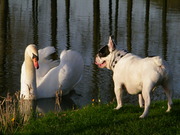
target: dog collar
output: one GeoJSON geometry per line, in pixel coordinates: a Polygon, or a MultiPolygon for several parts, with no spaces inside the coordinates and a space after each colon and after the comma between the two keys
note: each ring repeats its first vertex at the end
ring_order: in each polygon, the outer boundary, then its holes
{"type": "Polygon", "coordinates": [[[114,56],[112,62],[109,63],[111,63],[111,67],[110,65],[111,69],[115,69],[114,68],[118,61],[128,53],[126,50],[120,50],[113,53],[115,54],[112,56],[114,56]]]}

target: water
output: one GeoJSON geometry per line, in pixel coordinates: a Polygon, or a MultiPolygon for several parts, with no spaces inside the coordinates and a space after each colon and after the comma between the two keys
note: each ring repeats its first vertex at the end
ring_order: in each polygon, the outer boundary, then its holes
{"type": "MultiPolygon", "coordinates": [[[[160,55],[170,63],[174,76],[174,98],[180,98],[180,71],[180,41],[179,37],[180,29],[180,0],[94,0],[30,0],[26,1],[22,0],[0,0],[0,94],[4,96],[7,91],[13,93],[20,89],[20,71],[23,60],[24,50],[27,45],[34,42],[40,49],[49,45],[55,47],[58,55],[63,49],[71,49],[79,51],[82,55],[85,63],[84,75],[83,79],[76,89],[76,92],[83,96],[79,98],[75,98],[77,105],[82,106],[91,103],[92,99],[106,103],[112,101],[114,97],[112,77],[112,72],[105,69],[98,69],[96,65],[94,65],[94,58],[100,46],[107,44],[109,35],[114,35],[114,36],[119,48],[127,49],[129,51],[143,57],[154,55],[160,55]]],[[[153,99],[165,99],[165,97],[161,90],[157,90],[157,92],[153,92],[153,99]]],[[[125,101],[137,102],[135,96],[128,96],[125,94],[125,101]]]]}

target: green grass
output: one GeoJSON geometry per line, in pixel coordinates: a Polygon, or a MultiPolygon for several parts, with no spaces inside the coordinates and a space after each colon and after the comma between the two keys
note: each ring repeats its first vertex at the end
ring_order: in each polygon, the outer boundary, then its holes
{"type": "Polygon", "coordinates": [[[15,134],[63,134],[61,135],[70,134],[77,134],[98,135],[103,134],[103,135],[107,134],[130,135],[164,135],[180,135],[180,100],[174,100],[174,103],[172,111],[168,113],[165,112],[167,107],[167,102],[163,101],[157,102],[153,102],[151,105],[150,112],[148,117],[144,119],[140,119],[139,117],[142,113],[144,109],[140,109],[137,105],[124,105],[123,108],[117,111],[113,110],[116,104],[114,103],[112,104],[90,105],[78,110],[62,112],[60,113],[49,113],[44,116],[40,118],[32,119],[25,125],[17,130],[15,134]]]}

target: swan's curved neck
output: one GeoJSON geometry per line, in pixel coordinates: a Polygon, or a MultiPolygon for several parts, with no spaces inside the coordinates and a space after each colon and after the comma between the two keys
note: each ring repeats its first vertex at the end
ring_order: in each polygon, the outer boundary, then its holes
{"type": "Polygon", "coordinates": [[[36,99],[37,92],[36,77],[36,73],[35,68],[39,69],[38,60],[38,52],[36,46],[33,44],[31,44],[27,46],[25,50],[24,58],[24,62],[21,69],[21,83],[20,98],[23,99],[36,99]]]}
{"type": "Polygon", "coordinates": [[[36,97],[37,86],[36,85],[36,72],[34,67],[33,62],[30,56],[26,53],[25,56],[25,67],[26,79],[29,91],[29,99],[35,99],[36,97]]]}
{"type": "Polygon", "coordinates": [[[34,66],[33,67],[33,62],[30,56],[26,54],[25,55],[25,65],[26,77],[27,81],[32,82],[35,78],[35,74],[36,74],[34,66]]]}

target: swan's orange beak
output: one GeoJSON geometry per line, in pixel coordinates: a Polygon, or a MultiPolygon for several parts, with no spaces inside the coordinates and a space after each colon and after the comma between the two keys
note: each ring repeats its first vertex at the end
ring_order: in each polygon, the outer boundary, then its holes
{"type": "Polygon", "coordinates": [[[39,68],[38,60],[35,58],[33,58],[34,67],[37,69],[39,68]]]}

